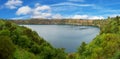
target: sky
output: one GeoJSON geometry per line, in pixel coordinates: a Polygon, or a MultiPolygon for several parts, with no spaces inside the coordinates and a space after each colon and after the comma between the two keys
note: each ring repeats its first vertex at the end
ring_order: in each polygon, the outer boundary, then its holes
{"type": "Polygon", "coordinates": [[[35,18],[39,18],[56,19],[61,19],[65,18],[78,19],[103,19],[109,17],[107,16],[111,17],[120,16],[120,0],[0,0],[0,18],[9,19],[24,19],[35,18]]]}

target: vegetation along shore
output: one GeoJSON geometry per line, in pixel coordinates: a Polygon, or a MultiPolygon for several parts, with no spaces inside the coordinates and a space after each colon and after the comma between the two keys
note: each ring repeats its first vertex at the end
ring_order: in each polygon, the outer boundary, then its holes
{"type": "MultiPolygon", "coordinates": [[[[100,34],[94,38],[91,42],[87,44],[84,42],[82,43],[80,47],[79,46],[77,52],[72,53],[70,54],[65,52],[64,49],[65,48],[55,48],[51,46],[52,45],[43,39],[45,38],[40,37],[36,32],[26,27],[17,25],[18,24],[25,24],[29,24],[29,22],[34,22],[29,20],[25,21],[21,20],[21,21],[6,20],[2,19],[0,21],[0,59],[120,59],[120,17],[118,16],[117,16],[113,18],[108,17],[108,19],[100,20],[95,20],[90,22],[90,21],[83,22],[78,20],[74,21],[70,20],[65,20],[53,22],[50,21],[45,23],[45,21],[44,21],[41,23],[50,24],[68,24],[89,25],[99,25],[100,29],[100,34]],[[18,23],[16,24],[14,23],[18,23]]],[[[38,21],[40,21],[39,19],[38,21]]]]}

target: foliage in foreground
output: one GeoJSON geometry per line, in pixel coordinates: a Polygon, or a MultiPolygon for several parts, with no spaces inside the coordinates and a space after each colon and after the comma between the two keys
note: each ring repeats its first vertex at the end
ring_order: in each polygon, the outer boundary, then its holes
{"type": "Polygon", "coordinates": [[[8,21],[2,20],[0,20],[0,59],[64,59],[66,58],[66,54],[63,49],[58,49],[54,48],[42,38],[40,37],[39,36],[35,31],[33,31],[30,29],[23,26],[19,26],[15,24],[8,21]]]}
{"type": "Polygon", "coordinates": [[[116,16],[118,17],[113,18],[109,18],[107,19],[107,23],[103,24],[104,26],[101,27],[101,30],[100,35],[97,36],[93,41],[86,45],[84,42],[79,48],[77,54],[79,55],[76,55],[76,59],[120,59],[120,17],[116,16]]]}
{"type": "Polygon", "coordinates": [[[72,54],[68,54],[68,56],[64,51],[64,49],[58,49],[54,48],[42,38],[34,31],[33,31],[30,29],[23,26],[19,26],[15,24],[8,21],[0,20],[0,59],[116,59],[120,59],[120,17],[116,16],[118,17],[112,18],[108,18],[106,22],[101,25],[103,26],[99,28],[101,29],[100,35],[97,36],[93,41],[88,44],[87,45],[84,41],[78,49],[78,52],[72,54]],[[66,57],[67,55],[67,58],[66,57]]]}

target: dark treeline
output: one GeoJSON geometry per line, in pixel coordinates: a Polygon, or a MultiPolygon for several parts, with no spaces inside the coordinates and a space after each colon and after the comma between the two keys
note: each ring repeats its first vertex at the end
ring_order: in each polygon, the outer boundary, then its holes
{"type": "Polygon", "coordinates": [[[92,25],[99,26],[99,24],[105,22],[105,20],[104,19],[98,20],[99,19],[95,20],[81,19],[50,19],[52,20],[46,19],[28,19],[24,20],[9,20],[17,24],[49,24],[47,25],[54,24],[63,24],[76,25],[92,25]]]}
{"type": "MultiPolygon", "coordinates": [[[[70,54],[64,52],[64,48],[58,49],[57,49],[53,47],[41,37],[34,31],[33,31],[30,29],[23,26],[19,26],[14,23],[10,22],[12,21],[0,20],[0,59],[120,59],[120,17],[118,16],[114,18],[109,18],[105,20],[96,20],[92,21],[92,23],[100,26],[100,30],[101,30],[99,35],[94,38],[91,42],[87,44],[84,42],[82,43],[80,47],[78,47],[78,51],[70,54]]],[[[79,24],[78,20],[72,20],[67,23],[71,24],[70,23],[74,24],[75,23],[79,24]]],[[[23,23],[18,22],[21,24],[23,23]]]]}

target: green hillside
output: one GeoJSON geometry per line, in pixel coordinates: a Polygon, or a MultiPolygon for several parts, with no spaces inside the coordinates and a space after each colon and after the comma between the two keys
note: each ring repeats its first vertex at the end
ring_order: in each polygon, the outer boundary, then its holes
{"type": "Polygon", "coordinates": [[[80,46],[78,50],[76,59],[120,59],[120,17],[116,16],[118,17],[112,18],[108,18],[106,23],[105,23],[102,25],[100,35],[99,35],[94,39],[93,40],[93,41],[88,44],[87,44],[83,42],[81,46],[80,46]]]}
{"type": "Polygon", "coordinates": [[[65,59],[66,55],[66,52],[65,54],[64,49],[58,49],[54,48],[47,42],[42,38],[40,37],[39,36],[35,31],[33,31],[30,29],[23,26],[19,26],[15,24],[8,21],[2,20],[0,20],[0,59],[65,59]]]}
{"type": "Polygon", "coordinates": [[[15,24],[10,22],[11,21],[0,20],[0,59],[120,59],[120,17],[116,16],[118,17],[112,18],[108,18],[107,21],[102,23],[100,29],[101,30],[99,35],[95,37],[95,39],[89,43],[87,44],[84,42],[82,43],[80,47],[78,47],[78,51],[74,53],[68,54],[64,52],[64,49],[57,49],[53,47],[36,33],[37,32],[33,31],[30,29],[23,26],[19,26],[15,24]]]}

